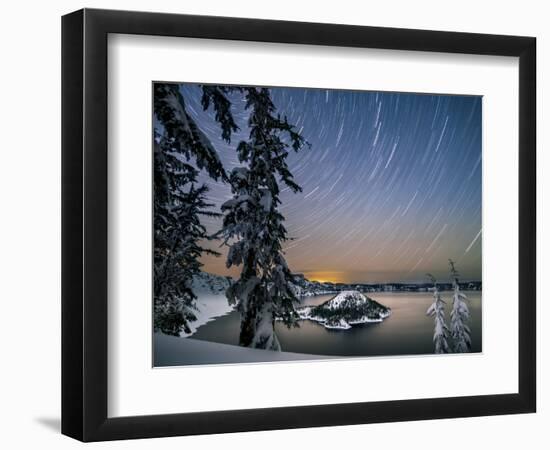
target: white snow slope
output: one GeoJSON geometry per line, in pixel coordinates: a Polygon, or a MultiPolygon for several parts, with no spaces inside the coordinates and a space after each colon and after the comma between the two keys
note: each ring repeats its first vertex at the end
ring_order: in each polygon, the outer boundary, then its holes
{"type": "Polygon", "coordinates": [[[191,333],[182,332],[180,337],[188,337],[195,333],[198,328],[206,323],[211,321],[216,318],[228,314],[233,310],[233,306],[229,305],[225,293],[231,282],[229,278],[212,274],[206,272],[202,272],[197,276],[193,278],[193,290],[197,297],[196,305],[198,310],[194,312],[198,319],[190,323],[191,333]]]}
{"type": "Polygon", "coordinates": [[[282,352],[259,349],[248,348],[193,339],[183,339],[158,333],[154,333],[154,366],[156,367],[204,364],[249,363],[284,361],[337,359],[339,357],[333,356],[294,353],[290,352],[282,352]]]}

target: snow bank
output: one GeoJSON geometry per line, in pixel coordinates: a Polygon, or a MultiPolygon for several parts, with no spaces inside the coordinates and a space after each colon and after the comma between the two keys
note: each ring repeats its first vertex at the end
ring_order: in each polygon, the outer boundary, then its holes
{"type": "Polygon", "coordinates": [[[157,367],[211,364],[242,363],[250,363],[284,361],[313,360],[328,359],[337,357],[274,351],[247,348],[192,339],[186,339],[154,333],[154,366],[157,367]]]}
{"type": "Polygon", "coordinates": [[[199,327],[217,318],[225,315],[229,313],[233,310],[233,306],[229,305],[228,301],[225,294],[226,289],[230,286],[231,282],[230,278],[202,272],[198,275],[194,277],[192,287],[193,291],[197,296],[196,304],[198,309],[195,313],[197,320],[189,324],[191,331],[190,333],[181,332],[181,337],[188,337],[194,334],[199,327]]]}
{"type": "Polygon", "coordinates": [[[346,330],[351,328],[351,325],[343,319],[341,319],[335,322],[331,322],[323,321],[323,324],[325,328],[330,329],[341,329],[346,330]]]}

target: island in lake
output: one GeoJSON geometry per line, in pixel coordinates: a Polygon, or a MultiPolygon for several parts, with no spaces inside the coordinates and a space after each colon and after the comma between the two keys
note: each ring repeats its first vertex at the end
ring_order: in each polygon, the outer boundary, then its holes
{"type": "Polygon", "coordinates": [[[333,298],[317,306],[304,306],[296,308],[301,320],[310,320],[321,324],[328,329],[340,329],[344,330],[349,329],[354,325],[369,323],[381,322],[391,314],[391,309],[384,306],[372,299],[357,291],[345,291],[340,293],[333,298]]]}

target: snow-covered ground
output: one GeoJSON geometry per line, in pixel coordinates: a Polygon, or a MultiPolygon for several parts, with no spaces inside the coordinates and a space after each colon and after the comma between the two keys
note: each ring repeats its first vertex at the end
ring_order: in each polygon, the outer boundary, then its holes
{"type": "Polygon", "coordinates": [[[342,329],[346,330],[351,328],[351,325],[343,319],[340,319],[339,321],[328,323],[326,320],[322,319],[313,318],[312,320],[319,322],[323,324],[325,328],[330,329],[342,329]]]}
{"type": "Polygon", "coordinates": [[[186,339],[154,333],[154,367],[206,364],[249,363],[282,361],[315,360],[333,358],[337,357],[274,351],[247,348],[192,339],[186,339]]]}
{"type": "Polygon", "coordinates": [[[196,305],[198,310],[194,312],[198,319],[190,323],[191,333],[181,332],[181,337],[188,337],[195,333],[198,328],[206,323],[211,321],[218,317],[226,315],[233,310],[233,306],[229,305],[225,293],[231,282],[229,278],[211,274],[202,271],[200,275],[195,277],[193,281],[193,290],[197,297],[196,305]]]}

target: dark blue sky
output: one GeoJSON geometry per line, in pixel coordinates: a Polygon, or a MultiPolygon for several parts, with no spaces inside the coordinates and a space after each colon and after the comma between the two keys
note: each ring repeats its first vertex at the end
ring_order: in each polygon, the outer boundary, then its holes
{"type": "MultiPolygon", "coordinates": [[[[431,272],[442,281],[448,281],[448,258],[454,259],[464,279],[481,280],[481,97],[413,94],[290,88],[271,88],[272,98],[279,111],[300,129],[312,146],[288,157],[289,166],[304,192],[295,194],[287,190],[283,192],[281,209],[287,220],[287,229],[294,240],[286,243],[286,257],[291,269],[317,280],[355,282],[426,281],[425,272],[431,272]]],[[[219,151],[222,160],[229,170],[239,164],[234,149],[240,139],[247,139],[246,112],[240,94],[232,95],[235,116],[241,129],[229,145],[221,141],[220,132],[210,112],[204,113],[200,105],[200,90],[198,85],[181,85],[188,110],[219,151]]],[[[216,273],[236,275],[238,271],[226,271],[225,256],[204,258],[204,270],[216,273]]],[[[210,197],[218,205],[231,196],[228,186],[204,178],[210,187],[210,197]]],[[[212,233],[220,227],[220,220],[210,220],[205,224],[212,233]]]]}

